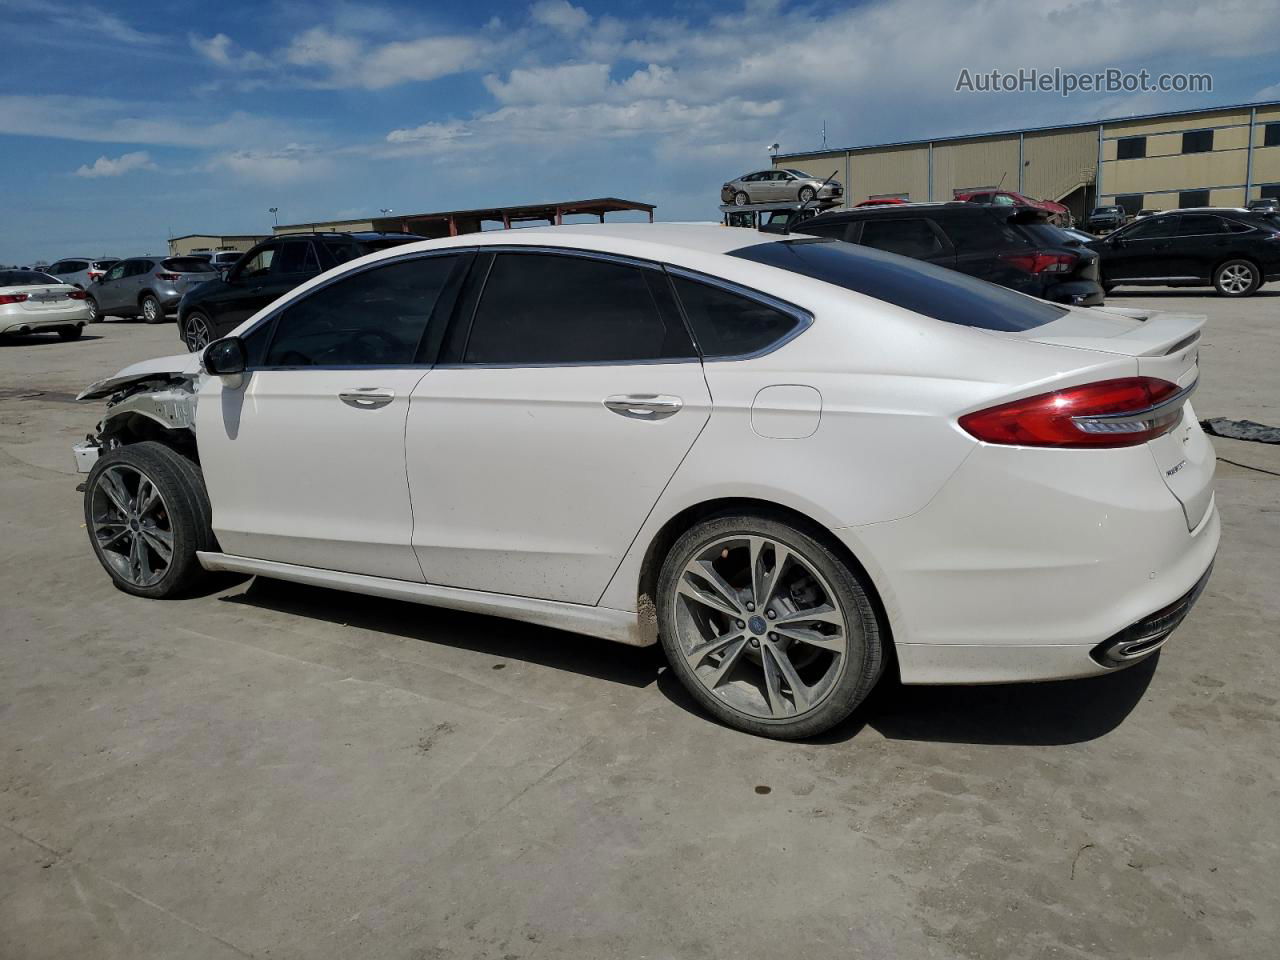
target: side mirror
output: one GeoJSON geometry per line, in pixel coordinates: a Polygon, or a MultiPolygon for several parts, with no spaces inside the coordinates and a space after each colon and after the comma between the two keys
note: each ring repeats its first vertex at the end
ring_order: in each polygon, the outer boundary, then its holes
{"type": "Polygon", "coordinates": [[[247,369],[247,353],[243,340],[235,335],[215,341],[207,346],[202,356],[204,370],[210,374],[224,377],[240,375],[247,369]]]}

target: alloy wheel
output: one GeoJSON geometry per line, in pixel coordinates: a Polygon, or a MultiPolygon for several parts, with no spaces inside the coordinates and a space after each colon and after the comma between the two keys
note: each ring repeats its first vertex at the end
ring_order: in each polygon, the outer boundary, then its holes
{"type": "Polygon", "coordinates": [[[105,561],[118,576],[135,586],[146,587],[158,583],[165,575],[173,558],[174,536],[168,508],[154,481],[135,468],[121,463],[105,468],[97,478],[91,497],[92,534],[105,561]]]}
{"type": "Polygon", "coordinates": [[[144,319],[149,323],[153,323],[157,320],[159,313],[158,303],[153,298],[149,297],[143,300],[142,306],[144,319]]]}
{"type": "Polygon", "coordinates": [[[92,296],[85,299],[89,314],[88,319],[88,323],[97,323],[101,319],[97,302],[92,296]]]}
{"type": "Polygon", "coordinates": [[[197,314],[188,318],[186,326],[186,338],[188,346],[191,352],[198,352],[208,345],[211,338],[208,326],[202,317],[197,314]]]}
{"type": "Polygon", "coordinates": [[[708,691],[736,712],[760,720],[793,720],[814,711],[832,691],[846,666],[850,627],[830,583],[800,551],[777,539],[753,535],[723,537],[700,549],[680,573],[672,599],[676,638],[691,671],[708,691]]]}
{"type": "Polygon", "coordinates": [[[1246,264],[1231,264],[1223,269],[1219,276],[1219,283],[1224,292],[1231,294],[1241,294],[1247,291],[1253,284],[1253,272],[1246,264]]]}

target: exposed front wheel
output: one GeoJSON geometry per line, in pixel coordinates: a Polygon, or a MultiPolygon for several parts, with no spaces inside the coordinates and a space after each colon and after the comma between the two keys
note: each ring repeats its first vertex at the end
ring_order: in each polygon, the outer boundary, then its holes
{"type": "Polygon", "coordinates": [[[710,713],[732,726],[751,733],[785,740],[818,735],[847,718],[872,690],[884,667],[880,631],[866,587],[828,546],[791,525],[765,517],[744,515],[715,518],[698,524],[679,539],[666,557],[659,579],[658,611],[661,640],[671,667],[691,695],[710,713]]]}
{"type": "Polygon", "coordinates": [[[195,552],[213,549],[209,502],[201,474],[193,463],[162,444],[148,441],[116,448],[100,456],[86,480],[84,503],[85,520],[94,553],[119,590],[148,598],[167,598],[185,591],[204,575],[195,552]]]}
{"type": "Polygon", "coordinates": [[[735,206],[746,206],[749,202],[749,197],[745,192],[739,191],[734,196],[733,201],[735,206]]]}
{"type": "Polygon", "coordinates": [[[190,352],[198,352],[206,347],[213,338],[211,333],[212,327],[208,318],[200,312],[193,312],[185,319],[183,327],[183,338],[190,352]]]}
{"type": "Polygon", "coordinates": [[[810,186],[805,186],[799,192],[799,198],[800,202],[805,203],[812,201],[816,196],[816,192],[814,188],[810,186]]]}
{"type": "Polygon", "coordinates": [[[1213,283],[1220,295],[1231,297],[1249,296],[1256,291],[1262,282],[1261,272],[1255,264],[1246,260],[1231,260],[1219,266],[1214,274],[1213,283]]]}
{"type": "Polygon", "coordinates": [[[159,302],[154,296],[146,295],[141,300],[140,305],[144,321],[149,324],[153,324],[161,322],[164,318],[164,312],[159,302]]]}

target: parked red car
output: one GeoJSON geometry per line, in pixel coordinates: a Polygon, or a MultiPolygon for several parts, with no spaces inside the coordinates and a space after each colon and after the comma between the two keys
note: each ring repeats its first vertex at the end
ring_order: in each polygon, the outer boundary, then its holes
{"type": "Polygon", "coordinates": [[[1028,206],[1048,212],[1053,220],[1064,226],[1071,226],[1072,218],[1069,208],[1062,204],[1052,201],[1034,199],[1013,191],[999,190],[987,190],[956,194],[955,200],[977,203],[988,203],[1004,206],[1028,206]]]}

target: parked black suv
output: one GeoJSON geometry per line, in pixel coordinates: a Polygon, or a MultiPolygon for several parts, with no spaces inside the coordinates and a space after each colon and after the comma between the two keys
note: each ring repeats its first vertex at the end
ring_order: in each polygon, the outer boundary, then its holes
{"type": "Polygon", "coordinates": [[[1095,234],[1109,233],[1119,228],[1125,223],[1126,217],[1124,209],[1119,206],[1103,206],[1095,208],[1087,219],[1085,225],[1086,229],[1095,234]]]}
{"type": "Polygon", "coordinates": [[[795,226],[796,232],[852,242],[919,259],[1051,301],[1086,306],[1102,304],[1104,297],[1098,274],[1098,255],[1064,230],[1047,222],[1050,213],[1034,208],[953,202],[949,203],[879,206],[821,215],[795,226]]]}
{"type": "Polygon", "coordinates": [[[248,251],[219,279],[206,283],[184,295],[178,305],[177,328],[189,351],[198,351],[210,342],[224,336],[252,315],[284,294],[315,276],[352,259],[393,246],[423,240],[417,234],[358,232],[354,233],[321,233],[285,235],[262,242],[248,251]]]}
{"type": "Polygon", "coordinates": [[[1150,286],[1214,286],[1221,295],[1235,297],[1252,295],[1265,282],[1280,279],[1280,214],[1236,209],[1198,208],[1149,216],[1109,236],[1087,244],[1101,253],[1101,277],[1105,290],[1123,284],[1150,286]]]}

